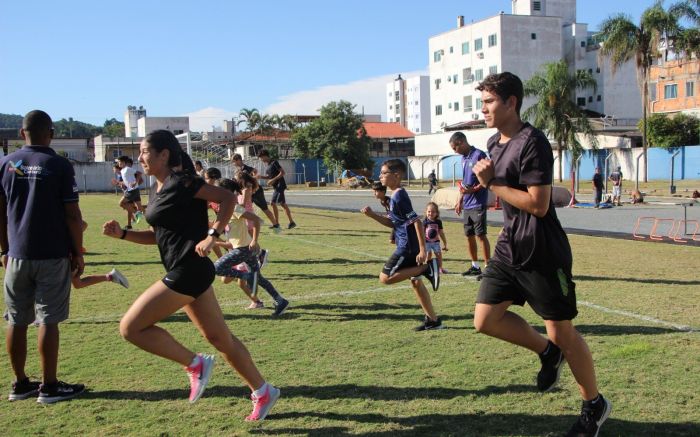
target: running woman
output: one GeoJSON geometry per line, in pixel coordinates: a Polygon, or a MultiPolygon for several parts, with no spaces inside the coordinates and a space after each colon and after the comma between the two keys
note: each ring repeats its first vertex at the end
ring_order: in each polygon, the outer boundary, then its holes
{"type": "Polygon", "coordinates": [[[120,333],[127,340],[144,350],[183,365],[189,376],[191,387],[189,399],[191,403],[196,402],[202,395],[209,380],[214,363],[213,355],[196,354],[182,345],[157,323],[182,308],[202,335],[218,350],[252,390],[253,412],[245,419],[252,421],[263,420],[279,397],[280,391],[264,380],[254,363],[245,345],[232,334],[225,321],[212,287],[215,274],[214,266],[208,256],[233,212],[235,199],[229,191],[209,185],[193,174],[191,161],[182,150],[176,137],[170,131],[158,130],[147,135],[140,145],[139,161],[145,172],[156,179],[156,195],[147,208],[146,219],[152,228],[148,230],[134,231],[124,229],[114,220],[104,223],[103,232],[107,236],[140,244],[157,244],[166,273],[162,280],[158,280],[140,295],[127,311],[120,323],[120,333]],[[208,230],[207,201],[219,202],[220,209],[216,220],[208,230]],[[173,168],[181,166],[184,161],[188,164],[183,172],[173,172],[173,168]]]}

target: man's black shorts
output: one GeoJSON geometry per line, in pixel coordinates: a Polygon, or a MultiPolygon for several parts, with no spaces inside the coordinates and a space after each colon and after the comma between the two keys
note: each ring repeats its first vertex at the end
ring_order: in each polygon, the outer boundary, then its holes
{"type": "Polygon", "coordinates": [[[185,260],[168,272],[162,280],[165,285],[175,292],[197,298],[209,288],[215,279],[215,270],[214,265],[210,258],[199,256],[194,254],[185,260]]]}
{"type": "Polygon", "coordinates": [[[128,191],[124,192],[124,196],[125,200],[132,203],[139,202],[141,201],[140,192],[138,189],[128,191]]]}
{"type": "Polygon", "coordinates": [[[285,188],[274,188],[270,204],[284,204],[286,203],[285,194],[284,195],[285,188]]]}
{"type": "Polygon", "coordinates": [[[267,211],[268,209],[268,205],[264,195],[264,191],[262,187],[260,187],[255,191],[252,196],[252,200],[255,205],[263,211],[267,211]]]}
{"type": "Polygon", "coordinates": [[[530,270],[518,270],[497,261],[492,260],[483,272],[476,303],[491,304],[493,305],[512,300],[515,305],[523,306],[526,301],[539,316],[546,320],[560,321],[573,319],[577,316],[575,286],[569,269],[560,268],[550,272],[530,270]]]}
{"type": "Polygon", "coordinates": [[[397,250],[392,254],[383,267],[382,272],[388,276],[391,276],[399,270],[412,267],[417,266],[416,258],[418,254],[416,251],[415,253],[403,250],[397,250]]]}
{"type": "Polygon", "coordinates": [[[462,215],[464,232],[465,236],[471,236],[478,235],[476,236],[486,235],[487,231],[487,214],[485,206],[484,208],[468,209],[463,210],[462,215]]]}

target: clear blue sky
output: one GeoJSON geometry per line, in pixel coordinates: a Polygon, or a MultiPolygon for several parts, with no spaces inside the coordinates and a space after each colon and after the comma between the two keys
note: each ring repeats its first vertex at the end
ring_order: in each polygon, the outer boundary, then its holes
{"type": "MultiPolygon", "coordinates": [[[[436,2],[422,0],[394,1],[277,0],[247,1],[222,0],[182,1],[126,0],[108,3],[94,0],[3,0],[0,4],[0,112],[22,114],[34,108],[44,109],[56,119],[69,117],[100,125],[108,118],[122,119],[126,105],[144,105],[152,116],[181,115],[212,107],[237,113],[242,107],[264,109],[277,102],[292,98],[303,99],[303,91],[404,72],[427,70],[429,56],[427,52],[428,38],[456,27],[456,15],[464,15],[467,22],[492,16],[503,10],[510,14],[511,0],[444,0],[436,2]]],[[[642,10],[652,4],[652,0],[578,0],[578,21],[588,23],[591,30],[609,15],[624,11],[637,21],[642,10]]]]}

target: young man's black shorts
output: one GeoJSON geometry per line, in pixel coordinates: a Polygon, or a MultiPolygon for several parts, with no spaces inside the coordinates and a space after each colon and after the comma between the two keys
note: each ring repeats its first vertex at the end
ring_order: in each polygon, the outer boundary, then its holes
{"type": "Polygon", "coordinates": [[[215,270],[214,265],[210,258],[200,256],[193,254],[169,271],[162,280],[165,285],[175,292],[197,298],[209,288],[215,279],[215,270]]]}
{"type": "Polygon", "coordinates": [[[497,261],[492,260],[483,271],[480,287],[477,298],[477,303],[496,305],[506,301],[513,301],[513,304],[523,306],[526,301],[539,316],[546,320],[560,321],[573,319],[577,315],[575,287],[570,270],[562,268],[549,272],[530,270],[518,270],[497,261]]]}
{"type": "Polygon", "coordinates": [[[284,204],[286,203],[285,194],[284,195],[285,188],[274,188],[270,204],[284,204]]]}
{"type": "Polygon", "coordinates": [[[485,206],[484,208],[470,209],[465,209],[462,213],[464,233],[466,237],[477,235],[477,236],[486,235],[487,231],[487,214],[485,206]]]}
{"type": "Polygon", "coordinates": [[[132,203],[139,202],[141,201],[140,192],[138,189],[134,189],[136,190],[132,190],[124,192],[124,196],[125,200],[132,203]]]}
{"type": "Polygon", "coordinates": [[[415,253],[403,250],[397,250],[392,254],[383,267],[382,272],[388,276],[391,276],[399,270],[412,267],[417,266],[416,258],[418,254],[417,252],[415,253]]]}
{"type": "Polygon", "coordinates": [[[267,211],[268,209],[268,205],[264,195],[264,191],[262,187],[260,187],[255,191],[252,196],[252,200],[255,205],[263,211],[267,211]]]}

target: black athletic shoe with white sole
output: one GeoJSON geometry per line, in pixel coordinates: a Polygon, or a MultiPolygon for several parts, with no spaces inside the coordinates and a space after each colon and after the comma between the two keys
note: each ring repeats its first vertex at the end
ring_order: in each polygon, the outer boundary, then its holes
{"type": "Polygon", "coordinates": [[[593,401],[584,401],[579,418],[569,431],[566,437],[597,437],[603,423],[610,415],[612,408],[612,403],[599,394],[598,398],[593,401]]]}
{"type": "Polygon", "coordinates": [[[414,328],[415,331],[420,331],[433,330],[444,329],[444,327],[439,316],[436,320],[432,320],[426,315],[422,324],[414,328]]]}
{"type": "Polygon", "coordinates": [[[555,344],[550,341],[548,341],[547,349],[539,355],[542,365],[537,377],[537,387],[539,391],[546,392],[555,387],[559,380],[564,361],[564,356],[560,349],[555,344]]]}
{"type": "Polygon", "coordinates": [[[39,391],[40,382],[36,381],[31,381],[28,377],[21,381],[17,381],[12,383],[12,389],[8,397],[8,400],[11,401],[23,400],[32,397],[36,397],[39,391]]]}
{"type": "Polygon", "coordinates": [[[58,380],[56,383],[50,384],[41,384],[37,401],[38,403],[49,404],[70,399],[80,394],[85,390],[85,386],[82,384],[69,384],[58,380]]]}

